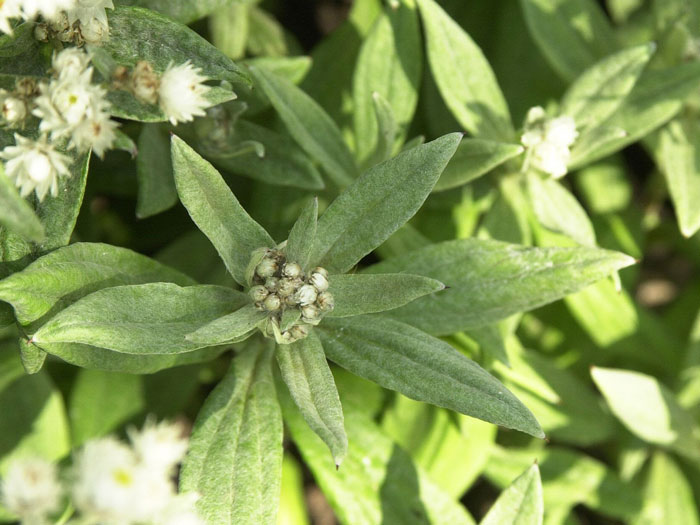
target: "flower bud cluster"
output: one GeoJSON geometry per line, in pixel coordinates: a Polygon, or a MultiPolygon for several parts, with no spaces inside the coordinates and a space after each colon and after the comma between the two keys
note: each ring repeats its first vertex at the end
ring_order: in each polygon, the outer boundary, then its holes
{"type": "Polygon", "coordinates": [[[178,494],[172,478],[186,451],[188,442],[181,425],[166,422],[156,423],[149,420],[140,431],[129,431],[130,446],[110,436],[89,441],[75,454],[72,468],[66,482],[62,483],[55,465],[41,458],[27,457],[12,462],[0,483],[0,503],[24,523],[44,524],[66,506],[64,500],[69,500],[79,516],[70,522],[89,524],[104,523],[168,525],[203,525],[203,521],[197,514],[195,508],[197,493],[178,494]]]}
{"type": "Polygon", "coordinates": [[[278,343],[284,344],[293,342],[308,336],[309,326],[319,324],[324,315],[334,309],[334,299],[329,290],[329,274],[324,268],[316,267],[306,274],[298,263],[287,260],[285,254],[278,250],[267,250],[255,267],[252,283],[249,293],[257,308],[270,313],[267,334],[276,338],[278,343]],[[299,311],[299,320],[289,328],[281,327],[282,315],[292,309],[299,311]]]}
{"type": "Polygon", "coordinates": [[[552,118],[547,117],[543,108],[538,106],[530,109],[526,117],[521,143],[527,148],[526,162],[532,165],[536,168],[557,178],[563,177],[567,172],[567,167],[570,157],[570,148],[578,136],[575,122],[571,117],[563,116],[552,118]]]}
{"type": "Polygon", "coordinates": [[[210,104],[205,97],[210,88],[203,83],[209,79],[201,74],[201,69],[194,66],[188,60],[183,64],[175,65],[171,62],[162,74],[157,73],[154,69],[152,64],[146,61],[140,61],[130,70],[124,67],[118,67],[113,74],[113,84],[115,88],[131,92],[137,100],[147,104],[158,105],[171,123],[176,126],[179,122],[192,121],[195,116],[202,116],[206,114],[205,110],[210,104]]]}

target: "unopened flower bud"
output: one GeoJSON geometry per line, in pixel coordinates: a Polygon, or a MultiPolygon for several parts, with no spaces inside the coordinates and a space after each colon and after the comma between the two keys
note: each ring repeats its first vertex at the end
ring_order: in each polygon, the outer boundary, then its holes
{"type": "Polygon", "coordinates": [[[265,287],[271,292],[277,291],[279,285],[279,281],[281,281],[276,277],[270,277],[266,279],[265,283],[265,287]]]}
{"type": "Polygon", "coordinates": [[[280,308],[282,303],[279,297],[275,294],[269,294],[262,303],[266,311],[275,311],[280,308]]]}
{"type": "Polygon", "coordinates": [[[257,275],[263,278],[271,277],[277,272],[278,268],[277,262],[273,259],[265,257],[257,266],[256,271],[257,275]]]}
{"type": "Polygon", "coordinates": [[[277,287],[278,294],[282,297],[287,297],[294,294],[297,289],[302,282],[298,279],[283,278],[279,280],[277,287]]]}
{"type": "Polygon", "coordinates": [[[328,278],[322,273],[313,271],[311,275],[309,282],[315,287],[318,292],[323,292],[327,290],[329,286],[328,278]]]}
{"type": "Polygon", "coordinates": [[[307,337],[310,331],[309,327],[307,325],[299,324],[294,326],[288,331],[291,335],[294,340],[298,340],[307,337]]]}
{"type": "Polygon", "coordinates": [[[313,304],[316,300],[317,296],[317,292],[315,288],[311,285],[305,284],[298,289],[294,296],[297,303],[303,306],[313,304]]]}
{"type": "Polygon", "coordinates": [[[316,267],[311,271],[312,275],[314,273],[322,274],[321,275],[327,279],[329,278],[329,274],[328,272],[325,268],[321,267],[316,267]]]}
{"type": "Polygon", "coordinates": [[[43,23],[35,25],[34,35],[35,39],[42,42],[47,42],[49,37],[49,32],[47,24],[43,23]]]}
{"type": "Polygon", "coordinates": [[[335,306],[334,299],[331,293],[327,291],[318,294],[317,303],[319,307],[322,311],[329,311],[333,310],[334,306],[335,306]]]}
{"type": "Polygon", "coordinates": [[[300,276],[302,272],[300,265],[296,263],[289,263],[289,262],[284,265],[282,272],[286,277],[295,278],[300,276]]]}
{"type": "Polygon", "coordinates": [[[8,124],[13,125],[17,124],[23,120],[26,116],[27,112],[26,104],[22,100],[15,97],[6,97],[2,104],[2,117],[8,124]]]}
{"type": "Polygon", "coordinates": [[[301,308],[302,319],[306,322],[314,325],[320,323],[320,309],[313,305],[306,305],[301,308]]]}
{"type": "Polygon", "coordinates": [[[265,287],[261,285],[251,287],[249,291],[249,295],[255,302],[259,302],[264,300],[268,296],[269,292],[265,287]]]}
{"type": "Polygon", "coordinates": [[[155,73],[151,64],[147,61],[141,60],[135,66],[131,75],[131,89],[133,93],[138,100],[152,104],[156,104],[158,100],[158,90],[160,83],[160,79],[159,75],[155,73]]]}

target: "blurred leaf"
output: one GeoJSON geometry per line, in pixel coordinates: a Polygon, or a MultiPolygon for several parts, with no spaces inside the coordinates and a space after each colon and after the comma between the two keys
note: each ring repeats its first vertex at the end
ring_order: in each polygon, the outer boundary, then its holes
{"type": "Polygon", "coordinates": [[[94,346],[120,353],[141,355],[146,354],[174,354],[188,352],[207,346],[186,340],[185,336],[207,323],[241,307],[249,299],[244,294],[228,288],[206,285],[183,287],[168,283],[151,283],[150,284],[119,286],[103,289],[84,297],[53,317],[33,335],[33,341],[42,346],[59,343],[75,343],[94,346]]]}
{"type": "Polygon", "coordinates": [[[252,5],[249,14],[249,29],[247,42],[246,42],[249,52],[254,55],[269,56],[273,57],[299,53],[298,45],[291,34],[287,32],[283,26],[272,16],[262,9],[252,5]]]}
{"type": "Polygon", "coordinates": [[[317,335],[312,332],[308,337],[288,345],[277,345],[276,354],[282,377],[295,403],[311,429],[326,443],[332,454],[336,467],[340,466],[347,453],[348,442],[344,426],[343,411],[333,376],[329,368],[323,348],[317,335]]]}
{"type": "Polygon", "coordinates": [[[427,197],[458,145],[461,135],[454,133],[402,153],[396,157],[371,168],[359,178],[330,205],[319,219],[315,246],[309,264],[322,266],[332,273],[346,272],[363,257],[379,245],[415,214],[427,197]]]}
{"type": "Polygon", "coordinates": [[[376,119],[377,134],[375,147],[372,154],[365,163],[366,166],[372,166],[391,158],[393,153],[395,141],[400,131],[389,102],[377,92],[372,93],[373,108],[376,119]]]}
{"type": "Polygon", "coordinates": [[[246,45],[249,35],[249,13],[251,8],[251,4],[247,2],[231,1],[225,0],[220,2],[222,7],[213,12],[208,21],[211,38],[213,45],[232,59],[241,59],[245,54],[246,45]]]}
{"type": "Polygon", "coordinates": [[[490,324],[518,312],[526,311],[559,299],[607,276],[614,271],[634,263],[633,259],[620,253],[592,248],[532,248],[493,241],[472,238],[442,242],[372,266],[371,273],[403,272],[427,276],[443,282],[448,288],[438,294],[419,299],[386,314],[436,335],[447,335],[471,327],[490,324]]]}
{"type": "Polygon", "coordinates": [[[177,203],[178,197],[174,182],[172,164],[170,156],[170,139],[165,129],[156,124],[144,124],[140,133],[138,143],[137,169],[138,189],[136,212],[137,217],[144,218],[157,214],[168,209],[177,203]]]}
{"type": "Polygon", "coordinates": [[[283,458],[282,467],[281,492],[279,513],[277,519],[277,525],[311,525],[307,513],[304,490],[304,483],[302,467],[296,459],[289,453],[285,453],[283,458]]]}
{"type": "Polygon", "coordinates": [[[424,26],[428,59],[433,76],[445,103],[455,117],[466,130],[480,138],[498,140],[507,142],[512,140],[514,133],[507,105],[491,67],[480,49],[466,32],[433,0],[417,0],[424,26]]]}
{"type": "Polygon", "coordinates": [[[463,138],[454,155],[450,160],[433,190],[435,192],[442,191],[460,186],[486,174],[498,166],[519,155],[525,150],[519,145],[477,139],[463,138]]]}
{"type": "Polygon", "coordinates": [[[198,415],[193,430],[188,454],[184,461],[180,478],[181,492],[198,492],[201,496],[196,506],[207,523],[254,523],[264,525],[274,525],[277,517],[282,466],[282,445],[283,429],[280,408],[277,400],[271,366],[273,347],[268,344],[256,344],[240,352],[233,361],[229,372],[208,397],[198,415]]]}
{"type": "Polygon", "coordinates": [[[543,505],[541,480],[538,465],[534,464],[515,480],[509,487],[504,490],[482,520],[479,525],[542,525],[544,510],[543,505]]]}
{"type": "Polygon", "coordinates": [[[44,227],[28,202],[21,197],[14,185],[6,175],[2,164],[0,164],[0,224],[30,241],[39,242],[44,239],[44,227]]]}
{"type": "Polygon", "coordinates": [[[406,324],[380,316],[362,316],[342,319],[327,319],[317,328],[327,355],[334,362],[354,373],[371,380],[386,388],[398,391],[411,398],[440,406],[493,423],[525,432],[536,437],[542,437],[543,433],[533,415],[496,379],[471,360],[462,355],[448,344],[406,324]]]}
{"type": "Polygon", "coordinates": [[[335,299],[335,308],[326,315],[330,317],[344,317],[381,312],[402,306],[422,296],[443,290],[444,286],[440,282],[420,276],[407,274],[347,274],[343,275],[334,275],[329,278],[330,285],[329,290],[335,299]]]}
{"type": "Polygon", "coordinates": [[[603,394],[612,412],[633,434],[650,443],[665,446],[687,457],[694,459],[700,459],[700,441],[692,417],[679,405],[670,391],[655,378],[635,371],[594,367],[591,371],[592,378],[603,394]]]}
{"type": "MultiPolygon", "coordinates": [[[[217,9],[226,5],[232,3],[232,0],[178,0],[176,3],[169,0],[129,0],[129,3],[157,11],[183,24],[188,24],[211,13],[217,9]]],[[[240,0],[233,0],[234,3],[239,3],[240,0]]]]}
{"type": "Polygon", "coordinates": [[[193,280],[181,273],[144,256],[127,249],[100,243],[77,243],[58,249],[36,260],[24,269],[0,281],[0,299],[13,305],[17,318],[21,324],[28,324],[40,318],[52,310],[63,308],[91,293],[100,289],[118,285],[154,282],[171,282],[185,286],[196,284],[193,280]]]}
{"type": "Polygon", "coordinates": [[[521,4],[529,30],[540,50],[555,70],[567,81],[573,80],[586,69],[602,58],[610,54],[616,50],[615,34],[601,7],[593,0],[521,0],[521,4]]]}
{"type": "Polygon", "coordinates": [[[253,251],[262,247],[274,247],[275,243],[263,228],[248,215],[216,170],[183,141],[174,135],[172,141],[172,157],[176,184],[179,196],[193,220],[214,245],[229,271],[239,284],[244,284],[245,272],[253,251]]]}
{"type": "Polygon", "coordinates": [[[422,71],[422,43],[417,11],[414,0],[398,0],[396,4],[387,6],[377,20],[362,44],[357,61],[353,81],[354,122],[356,154],[362,164],[372,155],[380,141],[374,98],[377,93],[383,100],[388,101],[398,127],[397,138],[402,142],[415,111],[422,71]]]}
{"type": "Polygon", "coordinates": [[[623,211],[629,206],[632,196],[632,184],[628,179],[625,167],[619,158],[614,158],[607,161],[603,161],[586,167],[575,174],[575,186],[581,195],[587,207],[595,214],[603,214],[623,211]]]}
{"type": "Polygon", "coordinates": [[[256,82],[269,99],[294,140],[313,158],[318,161],[337,185],[346,185],[356,178],[357,166],[337,126],[324,110],[304,92],[285,79],[262,68],[250,67],[251,72],[256,82]]]}
{"type": "Polygon", "coordinates": [[[286,251],[288,260],[298,263],[304,270],[308,269],[308,265],[309,259],[316,235],[318,208],[318,198],[313,198],[304,208],[298,218],[289,234],[286,247],[286,251]]]}

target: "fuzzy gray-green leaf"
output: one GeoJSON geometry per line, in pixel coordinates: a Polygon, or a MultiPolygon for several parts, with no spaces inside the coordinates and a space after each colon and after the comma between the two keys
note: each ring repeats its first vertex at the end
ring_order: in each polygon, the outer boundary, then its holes
{"type": "Polygon", "coordinates": [[[144,218],[157,214],[168,209],[177,203],[178,197],[173,177],[172,161],[171,161],[169,136],[164,128],[156,124],[144,124],[138,139],[138,151],[136,163],[137,168],[138,190],[136,210],[137,217],[144,218]]]}
{"type": "Polygon", "coordinates": [[[286,248],[288,260],[299,264],[303,269],[307,268],[310,255],[316,235],[317,224],[318,202],[318,198],[313,198],[304,208],[291,230],[288,239],[286,248]]]}
{"type": "Polygon", "coordinates": [[[205,285],[182,287],[169,283],[151,283],[147,284],[119,286],[100,290],[84,297],[59,313],[45,324],[32,337],[40,346],[44,343],[75,343],[89,345],[125,354],[174,354],[188,352],[207,346],[186,340],[185,336],[207,323],[241,307],[249,299],[244,294],[224,287],[205,285]]]}
{"type": "Polygon", "coordinates": [[[588,247],[570,248],[535,248],[495,241],[470,238],[438,243],[372,266],[370,272],[376,273],[405,272],[427,276],[441,281],[449,288],[439,294],[417,300],[386,314],[436,335],[448,335],[467,328],[492,323],[518,312],[526,311],[556,300],[608,276],[613,272],[635,263],[633,258],[617,252],[588,247]]]}
{"type": "Polygon", "coordinates": [[[182,492],[197,492],[201,496],[197,504],[199,512],[207,523],[253,523],[263,525],[275,525],[280,491],[283,428],[280,408],[277,400],[271,365],[273,350],[272,345],[255,344],[240,352],[233,361],[230,370],[206,400],[197,417],[190,441],[190,449],[181,469],[180,486],[182,492]]]}
{"type": "Polygon", "coordinates": [[[347,452],[348,443],[343,421],[343,413],[333,376],[329,368],[323,348],[317,336],[313,331],[308,337],[288,345],[279,345],[275,352],[282,376],[292,397],[309,425],[327,445],[333,456],[336,466],[340,465],[347,452]]]}
{"type": "Polygon", "coordinates": [[[424,202],[461,140],[461,134],[453,133],[406,151],[391,159],[371,168],[330,204],[319,220],[316,240],[310,264],[322,266],[333,273],[344,273],[375,248],[412,217],[424,202]]]}
{"type": "Polygon", "coordinates": [[[11,304],[20,323],[27,324],[40,318],[57,305],[65,306],[99,289],[119,285],[152,282],[171,282],[182,285],[194,285],[194,281],[183,274],[147,257],[127,249],[100,243],[76,243],[58,249],[38,259],[21,271],[11,275],[0,282],[0,299],[11,304]]]}
{"type": "Polygon", "coordinates": [[[363,316],[343,319],[325,319],[317,329],[328,358],[350,371],[387,388],[398,391],[410,398],[448,408],[493,423],[522,431],[537,437],[544,437],[543,432],[532,413],[494,377],[446,343],[404,323],[380,316],[363,316]]]}
{"type": "Polygon", "coordinates": [[[0,224],[12,231],[31,241],[39,242],[44,239],[44,228],[42,224],[27,201],[22,198],[15,187],[5,173],[2,165],[0,163],[0,224]]]}
{"type": "Polygon", "coordinates": [[[248,304],[234,312],[219,318],[186,335],[187,340],[199,344],[209,346],[217,345],[241,340],[247,334],[254,329],[256,325],[266,317],[268,313],[258,309],[252,304],[248,304]]]}
{"type": "Polygon", "coordinates": [[[402,306],[422,296],[443,290],[445,286],[438,281],[418,275],[402,274],[354,274],[332,275],[329,280],[330,286],[329,290],[333,295],[335,302],[335,308],[328,313],[328,317],[347,317],[357,315],[381,312],[402,306]]]}
{"type": "Polygon", "coordinates": [[[200,156],[188,145],[178,137],[172,136],[172,158],[176,184],[180,198],[193,220],[214,245],[232,276],[242,285],[245,280],[245,272],[253,250],[263,247],[274,247],[275,243],[266,231],[248,215],[214,167],[200,156]]]}

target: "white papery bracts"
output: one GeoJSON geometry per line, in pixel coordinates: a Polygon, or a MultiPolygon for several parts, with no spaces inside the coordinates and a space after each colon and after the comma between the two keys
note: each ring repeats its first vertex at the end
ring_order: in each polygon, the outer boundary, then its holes
{"type": "Polygon", "coordinates": [[[282,250],[263,249],[254,252],[248,274],[252,286],[247,290],[257,309],[269,313],[263,332],[270,337],[274,337],[279,344],[288,344],[306,337],[309,332],[309,327],[319,324],[324,315],[333,310],[334,302],[332,295],[328,292],[329,282],[328,272],[320,266],[305,273],[298,263],[286,260],[286,255],[282,250]],[[288,318],[294,321],[288,324],[288,318]]]}
{"type": "Polygon", "coordinates": [[[563,177],[567,172],[567,167],[570,157],[570,149],[578,136],[574,120],[568,116],[561,116],[553,118],[548,117],[542,107],[536,106],[529,110],[525,120],[524,131],[521,137],[521,142],[526,149],[526,166],[531,165],[537,169],[549,174],[556,178],[563,177]]]}

